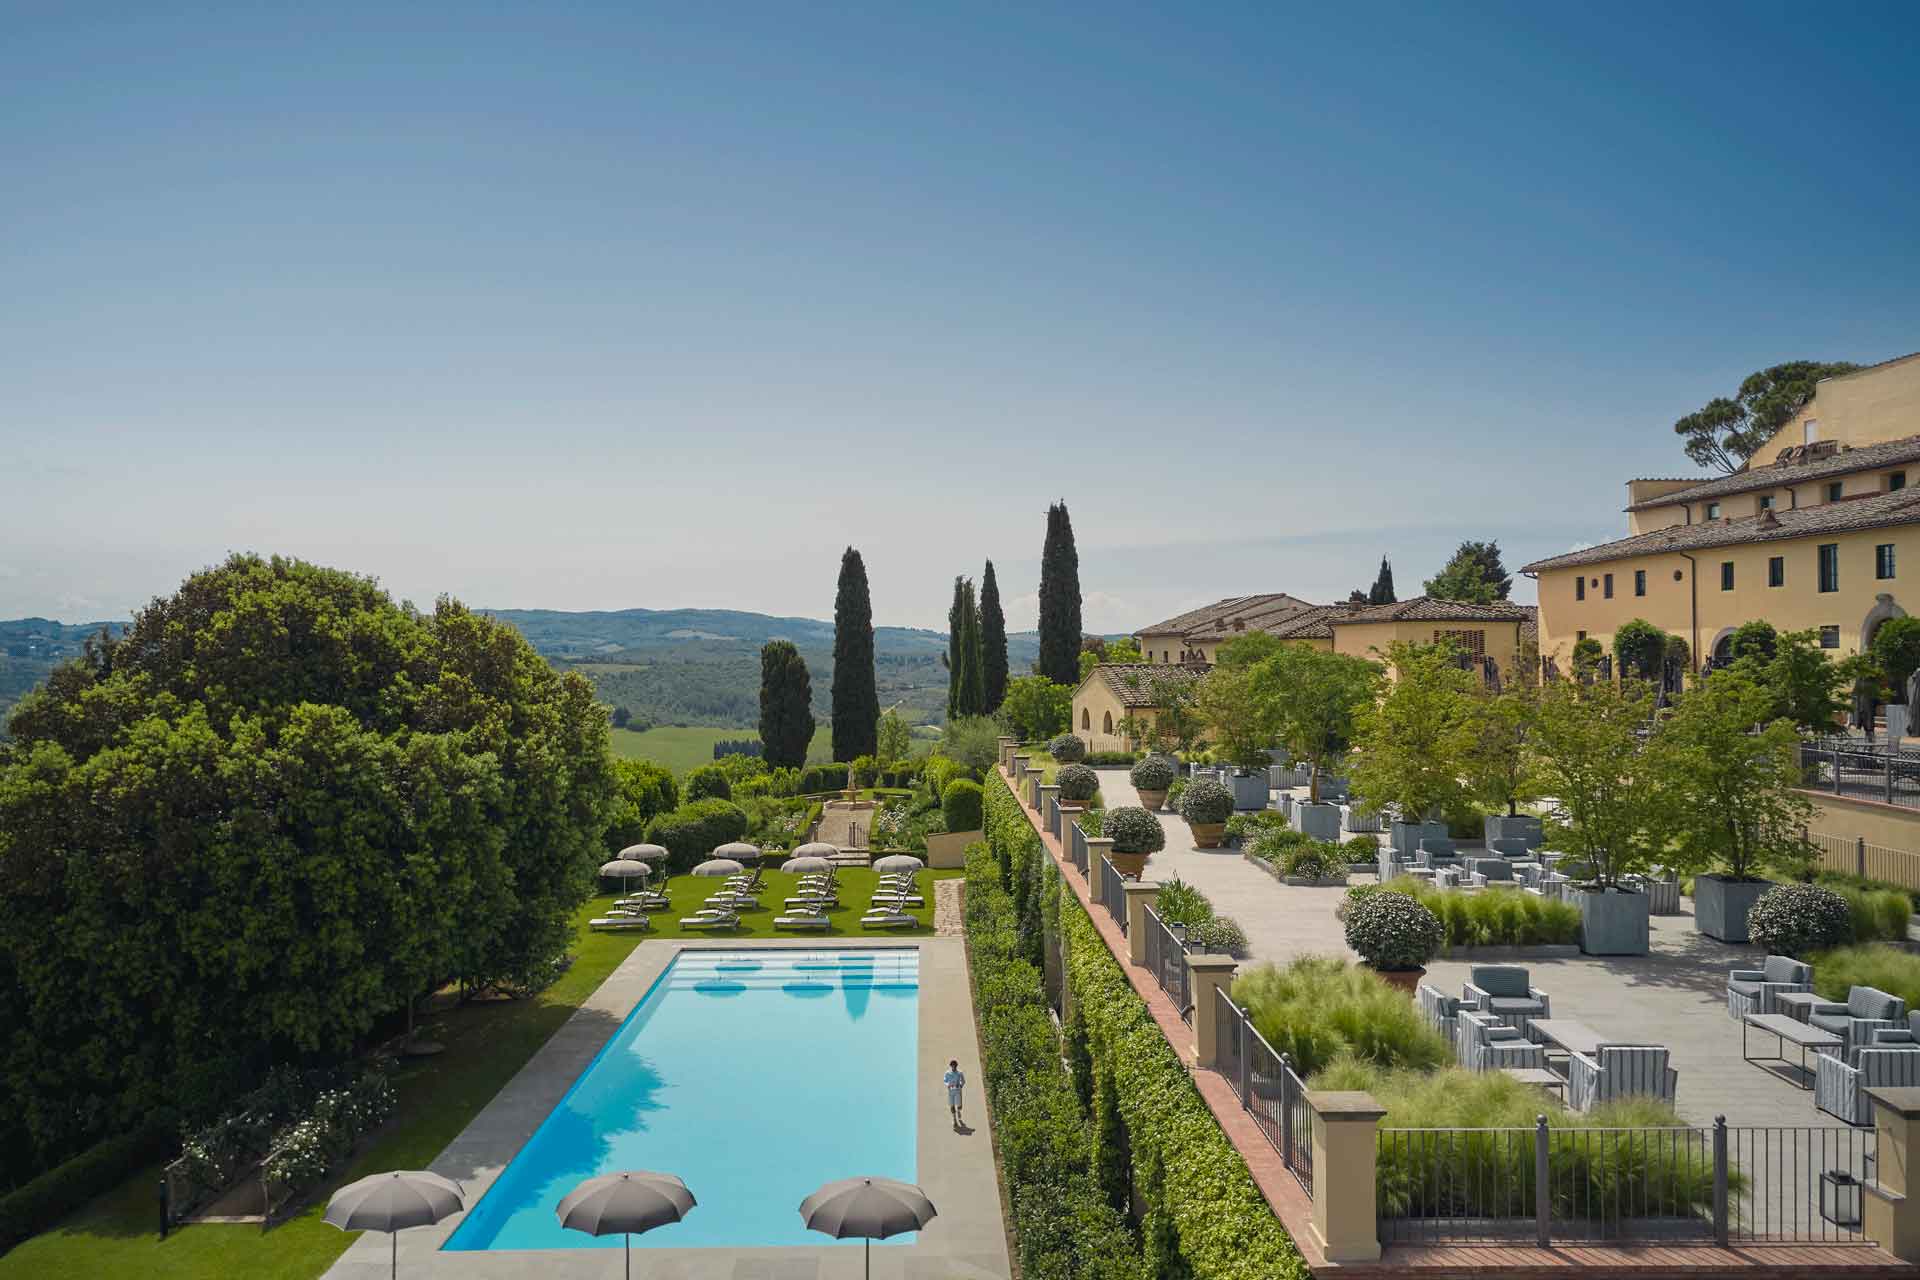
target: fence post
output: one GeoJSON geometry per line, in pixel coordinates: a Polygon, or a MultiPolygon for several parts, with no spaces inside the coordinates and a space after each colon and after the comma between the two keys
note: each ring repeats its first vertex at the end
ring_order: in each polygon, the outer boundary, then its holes
{"type": "Polygon", "coordinates": [[[1293,1098],[1291,1082],[1293,1078],[1289,1055],[1282,1053],[1279,1057],[1280,1070],[1279,1075],[1281,1098],[1281,1125],[1282,1137],[1280,1149],[1284,1165],[1290,1170],[1294,1168],[1293,1098]]]}
{"type": "Polygon", "coordinates": [[[1194,1009],[1193,1021],[1195,1065],[1205,1069],[1216,1069],[1218,1064],[1219,1002],[1216,992],[1225,992],[1230,986],[1238,964],[1229,954],[1184,954],[1180,961],[1187,966],[1189,993],[1194,1009]]]}
{"type": "Polygon", "coordinates": [[[1154,882],[1123,881],[1125,904],[1128,963],[1137,966],[1146,964],[1146,948],[1149,929],[1145,916],[1146,908],[1155,905],[1161,886],[1154,882]]]}
{"type": "Polygon", "coordinates": [[[1252,1024],[1249,1015],[1243,1010],[1239,1010],[1240,1025],[1238,1029],[1239,1042],[1238,1069],[1238,1092],[1244,1110],[1251,1111],[1251,1079],[1250,1066],[1252,1055],[1252,1024]]]}
{"type": "Polygon", "coordinates": [[[1893,757],[1891,744],[1889,744],[1889,751],[1885,758],[1884,795],[1884,802],[1891,805],[1894,801],[1893,781],[1894,783],[1893,757]]]}
{"type": "Polygon", "coordinates": [[[1714,1167],[1713,1210],[1715,1241],[1721,1247],[1727,1247],[1729,1238],[1729,1180],[1728,1135],[1725,1115],[1715,1116],[1713,1135],[1713,1161],[1714,1167]]]}
{"type": "Polygon", "coordinates": [[[1386,1110],[1367,1092],[1309,1091],[1304,1101],[1312,1113],[1312,1161],[1313,1175],[1311,1232],[1329,1262],[1338,1263],[1374,1261],[1380,1259],[1376,1185],[1378,1125],[1386,1110]]]}
{"type": "Polygon", "coordinates": [[[1546,1116],[1542,1114],[1536,1117],[1535,1144],[1535,1211],[1537,1244],[1544,1249],[1551,1245],[1550,1135],[1546,1116]]]}
{"type": "Polygon", "coordinates": [[[1865,849],[1866,843],[1863,836],[1856,836],[1856,874],[1864,878],[1866,873],[1865,866],[1865,849]]]}

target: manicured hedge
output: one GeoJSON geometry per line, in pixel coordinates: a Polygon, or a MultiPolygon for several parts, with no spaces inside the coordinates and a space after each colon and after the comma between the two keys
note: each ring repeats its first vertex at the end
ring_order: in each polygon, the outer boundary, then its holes
{"type": "MultiPolygon", "coordinates": [[[[1164,1162],[1167,1216],[1191,1276],[1215,1280],[1306,1279],[1308,1270],[1186,1072],[1076,898],[1061,887],[1057,904],[1058,927],[1064,939],[1067,975],[1098,1071],[1112,1072],[1131,1149],[1136,1186],[1148,1187],[1155,1156],[1164,1162]]],[[[982,983],[981,946],[976,933],[976,901],[1012,903],[994,880],[994,869],[1014,874],[1042,855],[1040,842],[1010,791],[997,783],[988,787],[986,825],[994,859],[970,858],[967,906],[977,992],[982,983]]],[[[1044,1041],[1035,1045],[1033,1075],[1021,1088],[1052,1090],[1070,1080],[1060,1068],[1061,1047],[1048,1019],[1044,1041]]],[[[1057,1195],[1041,1225],[1081,1216],[1078,1203],[1057,1195]]],[[[1036,1011],[1046,1018],[1037,970],[1028,965],[1036,1011]]],[[[1016,955],[1018,943],[1009,917],[1002,947],[1016,955]]],[[[1023,1238],[1020,1249],[1025,1276],[1063,1274],[1026,1270],[1027,1246],[1023,1238]]],[[[996,1096],[996,1136],[1007,1122],[996,1096]]],[[[1133,1274],[1097,1271],[1084,1262],[1078,1274],[1133,1274]]],[[[1089,1118],[1082,1118],[1082,1140],[1090,1143],[1089,1118]]],[[[1016,1210],[1016,1234],[1024,1229],[1016,1210]]]]}
{"type": "Polygon", "coordinates": [[[39,1176],[0,1200],[0,1254],[33,1235],[52,1226],[90,1200],[124,1182],[143,1167],[172,1154],[178,1146],[176,1123],[170,1116],[156,1118],[145,1129],[107,1140],[39,1176]]]}
{"type": "Polygon", "coordinates": [[[692,802],[658,816],[648,825],[646,836],[649,842],[658,844],[670,850],[669,870],[677,873],[686,871],[711,856],[711,851],[718,845],[742,839],[748,828],[748,817],[740,807],[727,800],[709,799],[692,802]]]}
{"type": "Polygon", "coordinates": [[[942,796],[942,809],[948,832],[980,830],[982,821],[982,785],[967,779],[956,779],[946,784],[942,796]]]}

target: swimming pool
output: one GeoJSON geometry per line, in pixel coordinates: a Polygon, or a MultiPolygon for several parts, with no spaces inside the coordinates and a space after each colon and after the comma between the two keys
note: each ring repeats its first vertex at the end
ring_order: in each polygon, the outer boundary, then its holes
{"type": "Polygon", "coordinates": [[[683,1221],[633,1238],[634,1248],[827,1245],[832,1238],[802,1228],[797,1205],[823,1182],[866,1174],[917,1182],[915,1090],[933,1085],[918,1080],[919,951],[913,948],[682,950],[443,1246],[456,1251],[622,1247],[621,1236],[599,1239],[558,1227],[554,1208],[579,1181],[604,1172],[640,1168],[679,1175],[699,1202],[683,1221]]]}

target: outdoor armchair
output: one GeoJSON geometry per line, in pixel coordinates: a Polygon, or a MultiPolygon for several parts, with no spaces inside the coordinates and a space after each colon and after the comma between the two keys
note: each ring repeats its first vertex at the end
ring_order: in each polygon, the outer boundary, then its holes
{"type": "Polygon", "coordinates": [[[1569,1056],[1568,1103],[1573,1110],[1584,1112],[1599,1104],[1633,1096],[1648,1096],[1670,1103],[1674,1100],[1677,1084],[1677,1071],[1670,1064],[1667,1047],[1601,1044],[1591,1056],[1576,1053],[1569,1056]]]}
{"type": "Polygon", "coordinates": [[[1466,1008],[1463,1004],[1459,1009],[1456,1022],[1456,1054],[1462,1066],[1471,1071],[1491,1071],[1507,1068],[1546,1067],[1545,1046],[1528,1041],[1518,1029],[1495,1021],[1492,1015],[1466,1008]]]}
{"type": "Polygon", "coordinates": [[[1495,884],[1504,885],[1515,885],[1519,883],[1511,862],[1501,857],[1468,858],[1465,864],[1468,871],[1470,887],[1485,888],[1495,884]]]}
{"type": "Polygon", "coordinates": [[[1446,837],[1423,837],[1419,842],[1415,856],[1415,865],[1424,866],[1450,865],[1459,862],[1459,855],[1451,839],[1446,837]]]}
{"type": "Polygon", "coordinates": [[[1870,987],[1853,986],[1844,1004],[1828,1002],[1812,1005],[1808,1020],[1810,1024],[1841,1036],[1843,1052],[1870,1043],[1876,1030],[1897,1028],[1905,1023],[1908,1013],[1903,999],[1870,987]]]}
{"type": "Polygon", "coordinates": [[[1727,1011],[1730,1018],[1738,1022],[1747,1013],[1773,1013],[1777,1011],[1773,996],[1783,992],[1808,992],[1812,990],[1810,966],[1786,956],[1769,955],[1759,969],[1737,969],[1730,972],[1727,987],[1727,1011]]]}
{"type": "Polygon", "coordinates": [[[1416,990],[1416,1003],[1423,1020],[1443,1037],[1450,1046],[1456,1045],[1457,1017],[1460,1006],[1460,999],[1445,995],[1439,988],[1427,983],[1421,983],[1416,990]]]}
{"type": "Polygon", "coordinates": [[[1543,991],[1530,986],[1530,972],[1525,967],[1506,965],[1475,965],[1470,968],[1470,981],[1463,985],[1461,1005],[1491,1016],[1496,1021],[1524,1033],[1530,1020],[1551,1018],[1549,995],[1543,991]]]}
{"type": "Polygon", "coordinates": [[[1905,1027],[1877,1030],[1873,1042],[1843,1056],[1823,1053],[1815,1056],[1815,1107],[1851,1124],[1863,1126],[1872,1123],[1872,1106],[1866,1090],[1873,1087],[1920,1087],[1920,1044],[1905,1027]]]}

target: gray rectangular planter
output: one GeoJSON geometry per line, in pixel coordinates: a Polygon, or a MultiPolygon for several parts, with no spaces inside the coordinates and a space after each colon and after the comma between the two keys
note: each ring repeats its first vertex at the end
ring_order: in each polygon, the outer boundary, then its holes
{"type": "Polygon", "coordinates": [[[1648,953],[1650,944],[1650,918],[1649,901],[1645,894],[1633,892],[1579,890],[1570,895],[1582,916],[1580,950],[1587,955],[1643,955],[1648,953]]]}
{"type": "Polygon", "coordinates": [[[1297,830],[1317,840],[1337,841],[1340,829],[1340,812],[1337,806],[1329,803],[1300,803],[1295,806],[1292,815],[1292,826],[1297,830]]]}
{"type": "Polygon", "coordinates": [[[1700,875],[1695,877],[1694,890],[1696,930],[1703,934],[1728,943],[1745,943],[1751,941],[1746,917],[1752,905],[1775,886],[1773,882],[1765,880],[1735,880],[1718,875],[1700,875]]]}
{"type": "Polygon", "coordinates": [[[1529,848],[1540,848],[1544,842],[1542,819],[1532,815],[1507,816],[1503,815],[1488,815],[1485,820],[1485,836],[1489,842],[1495,839],[1520,839],[1526,841],[1529,848]]]}
{"type": "Polygon", "coordinates": [[[1236,810],[1247,811],[1263,810],[1267,807],[1269,792],[1267,775],[1263,772],[1245,775],[1236,774],[1229,776],[1226,780],[1233,795],[1236,810]]]}
{"type": "Polygon", "coordinates": [[[1390,843],[1395,850],[1409,858],[1416,852],[1422,839],[1448,839],[1447,825],[1443,822],[1425,822],[1417,823],[1394,821],[1390,828],[1390,843]]]}

